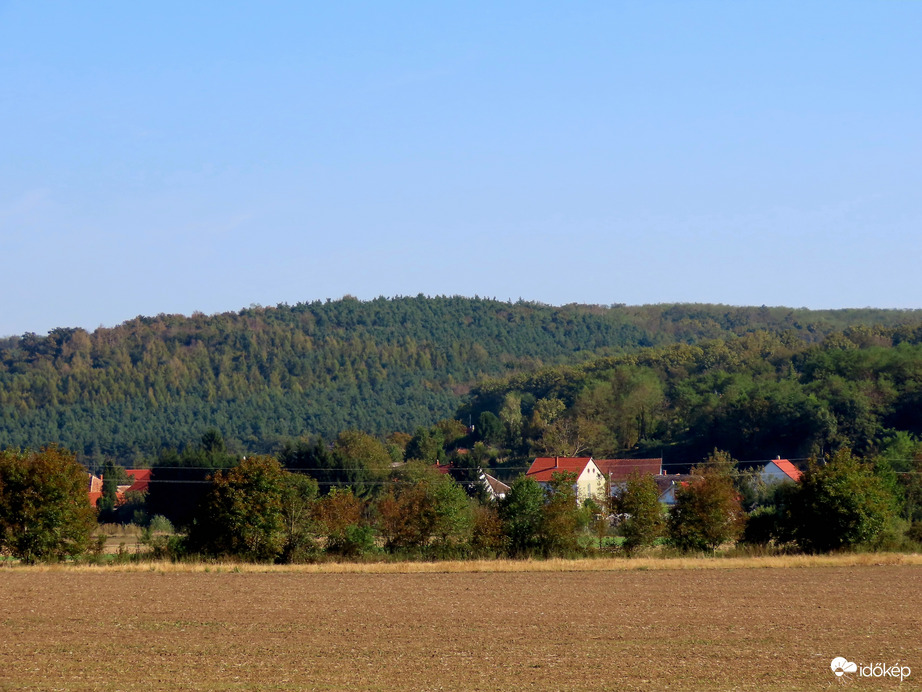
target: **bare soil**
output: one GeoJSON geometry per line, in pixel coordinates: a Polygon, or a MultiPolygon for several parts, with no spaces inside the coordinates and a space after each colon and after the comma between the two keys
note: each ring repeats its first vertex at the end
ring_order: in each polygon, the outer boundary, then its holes
{"type": "Polygon", "coordinates": [[[751,569],[365,574],[331,573],[138,572],[0,569],[0,689],[131,690],[294,690],[484,690],[507,689],[576,690],[922,690],[922,566],[886,565],[789,569],[751,569]],[[833,676],[828,664],[837,655],[859,663],[902,663],[914,671],[906,681],[833,676]]]}

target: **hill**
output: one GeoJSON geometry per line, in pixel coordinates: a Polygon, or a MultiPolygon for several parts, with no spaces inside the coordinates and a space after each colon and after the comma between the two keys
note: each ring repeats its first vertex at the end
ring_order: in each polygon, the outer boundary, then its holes
{"type": "Polygon", "coordinates": [[[514,303],[479,298],[421,296],[363,301],[354,299],[252,308],[216,315],[138,317],[115,327],[94,330],[59,328],[44,336],[29,334],[0,340],[0,447],[59,443],[86,456],[114,455],[125,464],[199,437],[206,428],[219,428],[234,449],[272,451],[281,441],[307,434],[331,436],[350,427],[381,435],[396,430],[410,431],[455,413],[471,386],[482,380],[628,354],[638,349],[733,338],[762,331],[802,344],[817,343],[827,335],[855,325],[897,326],[922,321],[922,311],[864,310],[811,311],[782,308],[744,308],[714,305],[596,306],[572,305],[557,307],[521,301],[514,303]]]}
{"type": "Polygon", "coordinates": [[[522,457],[536,453],[566,456],[591,455],[597,458],[628,456],[664,456],[671,472],[683,471],[717,447],[742,460],[770,459],[778,455],[798,460],[847,446],[862,454],[885,454],[897,469],[906,470],[920,448],[915,441],[922,435],[922,325],[893,328],[852,327],[829,335],[819,344],[796,339],[791,331],[775,335],[764,330],[726,339],[639,349],[622,355],[590,359],[579,364],[556,366],[484,381],[474,388],[460,414],[481,422],[480,429],[494,431],[489,442],[522,457]]]}

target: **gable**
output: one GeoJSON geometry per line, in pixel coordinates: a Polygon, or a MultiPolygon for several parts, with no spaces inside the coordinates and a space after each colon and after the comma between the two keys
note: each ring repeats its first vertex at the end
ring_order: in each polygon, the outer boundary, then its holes
{"type": "Polygon", "coordinates": [[[802,474],[789,460],[779,458],[769,461],[763,469],[761,475],[763,480],[767,481],[771,480],[780,481],[790,480],[796,482],[800,480],[802,474]]]}
{"type": "Polygon", "coordinates": [[[579,478],[592,461],[592,457],[537,457],[525,475],[539,482],[549,483],[554,473],[572,472],[579,478]]]}

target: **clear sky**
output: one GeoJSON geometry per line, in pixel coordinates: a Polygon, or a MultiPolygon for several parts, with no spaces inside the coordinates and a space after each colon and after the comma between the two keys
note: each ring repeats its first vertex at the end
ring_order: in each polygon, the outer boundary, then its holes
{"type": "Polygon", "coordinates": [[[462,294],[563,303],[711,302],[822,307],[922,307],[922,2],[615,2],[210,2],[0,1],[0,257],[3,273],[0,336],[67,326],[112,325],[139,314],[211,312],[354,295],[462,294]]]}

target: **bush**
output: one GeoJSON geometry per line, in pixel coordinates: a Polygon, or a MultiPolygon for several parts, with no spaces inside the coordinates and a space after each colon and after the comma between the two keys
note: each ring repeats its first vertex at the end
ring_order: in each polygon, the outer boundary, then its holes
{"type": "Polygon", "coordinates": [[[162,515],[155,515],[149,520],[148,529],[151,533],[172,534],[176,532],[172,524],[167,518],[162,515]]]}
{"type": "Polygon", "coordinates": [[[496,558],[505,551],[506,543],[506,537],[503,531],[503,524],[497,509],[493,503],[475,506],[473,512],[473,523],[471,543],[472,556],[477,557],[496,558]]]}
{"type": "Polygon", "coordinates": [[[328,553],[348,557],[359,557],[375,549],[375,533],[372,527],[368,526],[363,519],[365,503],[349,489],[334,488],[318,501],[314,509],[314,517],[317,522],[318,529],[325,537],[325,548],[328,553]]]}
{"type": "Polygon", "coordinates": [[[540,536],[541,549],[545,556],[556,556],[567,557],[574,556],[581,552],[578,530],[584,526],[584,514],[579,506],[575,488],[576,476],[573,472],[552,473],[548,495],[543,507],[540,536]]]}

